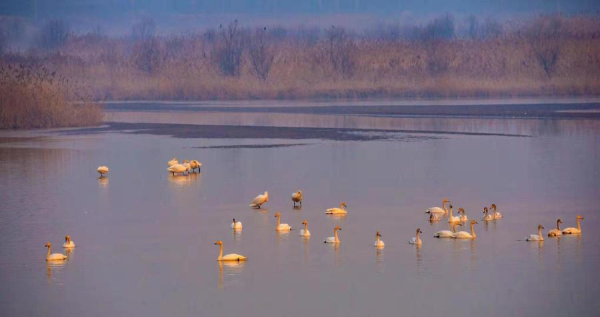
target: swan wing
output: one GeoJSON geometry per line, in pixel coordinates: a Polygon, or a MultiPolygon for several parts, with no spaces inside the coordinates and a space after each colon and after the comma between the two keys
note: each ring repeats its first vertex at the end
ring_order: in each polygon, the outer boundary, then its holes
{"type": "Polygon", "coordinates": [[[426,213],[443,214],[447,212],[443,209],[439,207],[432,207],[428,209],[424,212],[426,213]]]}
{"type": "Polygon", "coordinates": [[[221,260],[226,261],[243,261],[247,259],[248,258],[242,255],[231,253],[233,254],[228,254],[224,256],[223,256],[221,260]]]}
{"type": "Polygon", "coordinates": [[[573,227],[567,227],[569,228],[565,228],[562,232],[564,234],[574,234],[579,233],[578,229],[573,227]]]}

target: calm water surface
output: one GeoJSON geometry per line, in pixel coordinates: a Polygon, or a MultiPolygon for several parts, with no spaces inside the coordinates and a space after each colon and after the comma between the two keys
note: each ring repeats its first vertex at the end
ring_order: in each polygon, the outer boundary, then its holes
{"type": "Polygon", "coordinates": [[[406,132],[419,138],[365,141],[226,139],[180,139],[163,136],[112,133],[85,135],[64,135],[51,132],[0,132],[0,316],[163,316],[167,315],[224,316],[373,316],[492,315],[515,316],[597,316],[600,311],[600,137],[600,123],[592,120],[373,118],[343,116],[149,113],[139,114],[109,114],[114,121],[171,122],[289,126],[390,129],[441,132],[431,134],[406,132]],[[432,233],[447,228],[446,219],[431,225],[423,211],[428,207],[439,206],[443,197],[451,199],[456,208],[463,207],[470,218],[481,219],[483,206],[497,204],[505,219],[487,224],[479,220],[476,241],[436,240],[432,233]],[[584,216],[582,235],[548,239],[542,243],[521,241],[541,224],[551,230],[560,216],[565,226],[574,226],[577,213],[584,216]],[[203,161],[202,174],[171,177],[166,171],[166,162],[173,157],[203,161]],[[48,265],[45,260],[45,242],[53,242],[53,252],[62,252],[63,235],[70,234],[77,246],[64,263],[48,265]],[[274,213],[281,212],[283,221],[300,230],[303,218],[308,220],[312,238],[303,240],[295,230],[288,234],[276,234],[274,213]],[[225,252],[248,255],[246,264],[218,264],[216,240],[223,240],[225,252]],[[348,215],[342,219],[324,215],[324,210],[343,201],[348,203],[348,215]],[[250,200],[267,189],[271,200],[259,211],[247,207],[250,200]],[[339,247],[322,244],[338,223],[342,228],[339,247]],[[290,194],[302,188],[305,199],[302,209],[293,210],[290,194]],[[420,249],[407,243],[419,226],[424,233],[420,249]],[[376,230],[381,231],[387,248],[378,252],[373,246],[376,230]],[[97,180],[96,166],[107,164],[111,170],[108,179],[97,180]],[[229,226],[233,217],[243,222],[243,232],[234,235],[229,226]],[[256,144],[304,144],[288,147],[254,148],[256,144]],[[495,133],[504,135],[469,135],[443,132],[495,133]]]}

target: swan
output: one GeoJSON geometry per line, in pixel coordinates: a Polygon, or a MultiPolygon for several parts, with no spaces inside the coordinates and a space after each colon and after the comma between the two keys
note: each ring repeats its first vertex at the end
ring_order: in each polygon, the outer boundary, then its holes
{"type": "Polygon", "coordinates": [[[460,222],[466,222],[468,221],[468,217],[465,214],[465,210],[463,208],[459,208],[458,213],[461,214],[460,218],[460,222]]]}
{"type": "Polygon", "coordinates": [[[236,221],[236,220],[234,217],[233,220],[231,224],[231,228],[235,230],[239,230],[242,229],[242,222],[236,221]]]}
{"type": "Polygon", "coordinates": [[[57,253],[51,254],[51,243],[49,242],[47,242],[45,246],[48,250],[46,258],[46,261],[61,261],[66,259],[67,257],[67,256],[61,253],[57,253]]]}
{"type": "Polygon", "coordinates": [[[431,213],[429,219],[430,223],[431,221],[432,223],[440,220],[440,216],[437,214],[431,213]]]}
{"type": "Polygon", "coordinates": [[[439,238],[453,238],[456,233],[456,226],[461,226],[463,225],[459,223],[457,224],[451,224],[451,227],[452,231],[448,230],[442,230],[435,233],[434,232],[434,237],[439,238]]]}
{"type": "Polygon", "coordinates": [[[310,237],[310,231],[308,229],[308,225],[307,220],[305,220],[301,223],[304,225],[304,229],[301,229],[299,235],[305,237],[310,237]]]}
{"type": "Polygon", "coordinates": [[[234,253],[223,256],[223,242],[219,240],[214,243],[215,245],[219,245],[220,247],[220,251],[219,256],[217,260],[220,261],[236,261],[241,262],[239,261],[244,261],[248,258],[242,255],[236,254],[234,254],[234,253]]]}
{"type": "Polygon", "coordinates": [[[422,243],[421,239],[420,238],[420,233],[422,233],[421,229],[419,228],[417,228],[416,233],[416,237],[412,237],[409,241],[409,244],[421,245],[422,243]]]}
{"type": "Polygon", "coordinates": [[[174,177],[175,173],[179,173],[183,174],[185,173],[187,169],[184,165],[180,164],[175,164],[171,166],[167,169],[167,170],[173,174],[174,177]]]}
{"type": "Polygon", "coordinates": [[[63,248],[71,248],[75,247],[75,245],[73,241],[71,239],[69,235],[66,235],[65,238],[65,243],[63,244],[63,248]]]}
{"type": "Polygon", "coordinates": [[[109,171],[109,168],[106,166],[99,166],[97,169],[97,171],[100,175],[100,177],[104,177],[106,173],[107,175],[109,171]]]}
{"type": "Polygon", "coordinates": [[[280,213],[276,213],[274,217],[278,218],[277,219],[277,225],[275,230],[278,231],[290,231],[292,228],[287,223],[281,224],[280,221],[280,213]]]}
{"type": "Polygon", "coordinates": [[[561,225],[562,221],[560,218],[557,221],[557,228],[555,229],[550,230],[548,233],[548,237],[553,237],[562,236],[562,232],[560,228],[560,223],[561,225]]]}
{"type": "Polygon", "coordinates": [[[179,164],[179,162],[177,158],[174,158],[169,161],[168,162],[168,166],[170,167],[174,165],[179,164]]]}
{"type": "Polygon", "coordinates": [[[454,234],[453,238],[458,239],[475,239],[476,237],[476,235],[474,231],[474,225],[479,223],[473,219],[470,224],[470,233],[465,231],[461,231],[454,234]]]}
{"type": "Polygon", "coordinates": [[[544,228],[541,224],[539,225],[538,226],[538,233],[537,235],[533,234],[530,234],[526,239],[526,241],[542,241],[544,240],[542,232],[542,228],[543,230],[544,228]]]}
{"type": "Polygon", "coordinates": [[[438,207],[432,207],[426,210],[425,209],[425,213],[440,214],[446,214],[448,211],[445,205],[445,204],[451,202],[446,198],[444,198],[442,202],[442,208],[438,207]]]}
{"type": "Polygon", "coordinates": [[[340,242],[339,238],[338,237],[338,230],[342,230],[338,224],[334,229],[334,235],[333,237],[329,237],[325,239],[324,243],[339,244],[340,242]]]}
{"type": "Polygon", "coordinates": [[[382,237],[379,231],[377,231],[376,234],[376,240],[374,244],[375,247],[380,249],[385,247],[385,243],[381,240],[381,236],[382,237]]]}
{"type": "Polygon", "coordinates": [[[327,209],[325,213],[328,214],[347,214],[346,208],[347,206],[345,202],[341,202],[340,204],[340,208],[333,208],[327,209]]]}
{"type": "Polygon", "coordinates": [[[564,234],[581,234],[580,220],[581,220],[585,219],[580,215],[577,215],[576,219],[577,227],[578,228],[570,227],[566,228],[561,232],[564,234]]]}
{"type": "Polygon", "coordinates": [[[493,209],[493,211],[492,215],[494,219],[502,219],[502,217],[501,213],[497,212],[497,208],[495,204],[491,204],[490,209],[493,209]]]}
{"type": "Polygon", "coordinates": [[[460,223],[460,217],[456,216],[453,216],[453,207],[450,203],[449,208],[449,216],[448,223],[460,223]]]}
{"type": "Polygon", "coordinates": [[[256,196],[252,201],[249,206],[252,207],[260,209],[262,204],[268,202],[269,196],[267,191],[265,191],[264,194],[256,196]]]}
{"type": "Polygon", "coordinates": [[[186,170],[189,174],[190,168],[191,170],[191,165],[189,160],[184,160],[182,164],[180,165],[183,165],[186,169],[186,170]]]}
{"type": "Polygon", "coordinates": [[[202,163],[196,160],[191,160],[190,163],[190,167],[194,173],[196,168],[197,168],[199,173],[201,170],[202,163]]]}
{"type": "Polygon", "coordinates": [[[297,202],[298,203],[301,205],[302,205],[302,203],[303,195],[301,190],[295,191],[297,192],[292,193],[291,199],[293,202],[295,208],[297,202]]]}
{"type": "Polygon", "coordinates": [[[485,216],[481,219],[485,221],[490,221],[494,220],[493,216],[489,214],[489,211],[487,207],[484,207],[484,211],[483,212],[485,216]]]}

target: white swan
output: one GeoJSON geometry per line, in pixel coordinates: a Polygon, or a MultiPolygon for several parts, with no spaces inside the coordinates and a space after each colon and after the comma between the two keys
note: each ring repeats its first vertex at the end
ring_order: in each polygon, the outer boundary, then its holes
{"type": "Polygon", "coordinates": [[[200,171],[201,173],[201,169],[202,163],[196,160],[191,160],[190,163],[190,167],[193,172],[195,172],[196,167],[197,168],[199,173],[200,171]]]}
{"type": "Polygon", "coordinates": [[[466,222],[468,221],[468,217],[466,216],[465,211],[463,208],[459,208],[458,212],[460,216],[460,222],[466,222]]]}
{"type": "Polygon", "coordinates": [[[376,240],[374,244],[375,247],[380,249],[385,247],[385,243],[381,240],[381,236],[382,237],[379,231],[377,231],[376,234],[376,240]]]}
{"type": "Polygon", "coordinates": [[[448,230],[442,230],[435,233],[434,232],[434,237],[439,238],[453,238],[456,233],[456,226],[461,226],[463,225],[459,223],[457,224],[450,224],[451,226],[452,231],[448,230]]]}
{"type": "Polygon", "coordinates": [[[183,174],[189,169],[184,166],[185,165],[179,164],[175,164],[171,166],[170,166],[167,170],[173,174],[174,177],[175,173],[179,173],[183,174]]]}
{"type": "Polygon", "coordinates": [[[213,244],[221,246],[220,247],[220,251],[219,256],[217,260],[220,261],[236,261],[241,262],[239,261],[244,261],[248,258],[242,255],[236,254],[234,254],[234,253],[223,256],[223,245],[222,241],[218,240],[213,244]]]}
{"type": "Polygon", "coordinates": [[[324,243],[328,243],[335,244],[341,243],[340,242],[338,235],[338,230],[342,230],[338,224],[334,229],[334,235],[333,237],[329,237],[325,239],[324,243]]]}
{"type": "Polygon", "coordinates": [[[304,229],[301,229],[299,235],[305,237],[310,237],[310,231],[308,229],[308,225],[307,220],[305,220],[301,223],[304,225],[304,229]]]}
{"type": "Polygon", "coordinates": [[[168,165],[169,167],[174,165],[179,164],[179,162],[177,158],[175,158],[171,159],[169,162],[168,160],[168,165]]]}
{"type": "Polygon", "coordinates": [[[182,165],[186,168],[186,172],[188,172],[188,174],[191,168],[191,165],[189,160],[184,160],[182,164],[180,165],[182,165]]]}
{"type": "Polygon", "coordinates": [[[430,222],[432,223],[440,220],[440,216],[439,214],[431,213],[429,219],[430,222]]]}
{"type": "Polygon", "coordinates": [[[276,213],[275,216],[277,219],[277,225],[275,230],[278,231],[290,231],[292,228],[287,223],[281,224],[280,221],[280,213],[276,213]]]}
{"type": "Polygon", "coordinates": [[[75,247],[75,245],[73,241],[71,239],[69,235],[66,235],[65,238],[65,243],[63,244],[63,248],[71,248],[75,247]]]}
{"type": "Polygon", "coordinates": [[[474,225],[479,223],[473,219],[470,224],[470,233],[465,231],[461,231],[454,234],[453,238],[458,239],[475,239],[476,237],[476,235],[474,231],[474,225]]]}
{"type": "Polygon", "coordinates": [[[548,233],[548,237],[555,237],[562,236],[562,232],[560,228],[560,223],[561,225],[562,221],[560,218],[557,221],[557,228],[555,229],[550,230],[548,233]]]}
{"type": "Polygon", "coordinates": [[[483,214],[484,212],[484,217],[481,219],[485,221],[490,221],[494,220],[493,216],[489,214],[489,211],[487,207],[484,207],[484,209],[483,214]]]}
{"type": "Polygon", "coordinates": [[[242,222],[236,221],[236,220],[234,217],[233,220],[231,224],[231,228],[235,230],[239,230],[242,229],[242,222]]]}
{"type": "Polygon", "coordinates": [[[61,261],[67,259],[67,256],[61,253],[57,253],[51,254],[51,243],[49,242],[47,243],[46,243],[45,247],[48,248],[46,259],[46,261],[61,261]]]}
{"type": "Polygon", "coordinates": [[[446,198],[444,198],[442,202],[442,208],[438,207],[432,207],[426,210],[425,209],[425,213],[438,214],[446,214],[448,211],[445,205],[445,204],[451,202],[446,198]]]}
{"type": "Polygon", "coordinates": [[[325,213],[328,214],[337,214],[341,215],[343,214],[347,214],[346,208],[347,206],[345,202],[341,202],[340,204],[340,208],[333,208],[327,209],[325,213]]]}
{"type": "Polygon", "coordinates": [[[409,244],[421,245],[422,243],[421,239],[420,238],[420,233],[422,233],[421,229],[419,228],[417,228],[416,233],[416,237],[412,237],[409,241],[409,244]]]}
{"type": "Polygon", "coordinates": [[[449,214],[448,223],[460,223],[460,217],[456,216],[453,216],[453,207],[450,203],[449,208],[449,214]]]}
{"type": "Polygon", "coordinates": [[[256,196],[252,201],[249,206],[251,207],[260,209],[262,204],[268,202],[269,196],[267,191],[265,191],[264,194],[256,196]]]}
{"type": "Polygon", "coordinates": [[[533,234],[530,234],[526,239],[526,241],[542,241],[544,240],[542,232],[542,228],[543,230],[544,228],[541,224],[539,225],[538,226],[538,233],[537,235],[533,234]]]}
{"type": "Polygon", "coordinates": [[[106,166],[99,166],[97,169],[97,171],[100,175],[100,177],[105,177],[103,176],[106,176],[104,175],[109,173],[109,168],[106,166]]]}
{"type": "Polygon", "coordinates": [[[497,212],[497,208],[495,204],[491,204],[490,209],[493,209],[493,211],[492,215],[494,219],[502,219],[502,217],[501,213],[497,212]]]}
{"type": "Polygon", "coordinates": [[[581,230],[580,221],[584,219],[581,215],[577,215],[576,220],[577,226],[576,228],[572,227],[565,228],[562,232],[564,234],[581,234],[581,230]]]}
{"type": "Polygon", "coordinates": [[[291,199],[293,202],[295,208],[297,202],[298,203],[301,205],[302,205],[302,203],[303,195],[301,190],[295,191],[297,192],[292,193],[291,199]]]}

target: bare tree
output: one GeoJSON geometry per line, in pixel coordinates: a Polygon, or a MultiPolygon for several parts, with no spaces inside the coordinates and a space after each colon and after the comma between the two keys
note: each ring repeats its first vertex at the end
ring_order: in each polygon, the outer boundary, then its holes
{"type": "Polygon", "coordinates": [[[165,60],[165,56],[164,51],[159,42],[157,38],[149,38],[149,39],[142,41],[137,42],[134,48],[133,56],[133,60],[139,70],[152,74],[157,72],[160,68],[165,60]]]}
{"type": "Polygon", "coordinates": [[[231,23],[225,28],[222,26],[219,27],[220,35],[220,40],[217,46],[214,57],[220,69],[225,76],[239,76],[242,62],[243,44],[241,31],[238,27],[238,23],[236,19],[235,21],[231,23]]]}
{"type": "Polygon", "coordinates": [[[140,21],[136,23],[132,26],[132,36],[134,40],[140,40],[144,41],[155,36],[156,30],[156,24],[153,19],[149,17],[145,17],[140,21]]]}
{"type": "Polygon", "coordinates": [[[266,81],[275,57],[275,50],[273,46],[269,44],[269,40],[266,33],[266,27],[261,29],[256,29],[254,33],[249,37],[248,46],[250,57],[254,71],[261,80],[266,81]]]}
{"type": "Polygon", "coordinates": [[[337,28],[333,26],[326,32],[327,42],[326,50],[331,67],[335,72],[345,77],[349,77],[353,74],[355,66],[355,52],[356,48],[353,41],[344,28],[337,28]]]}
{"type": "Polygon", "coordinates": [[[41,32],[40,41],[40,46],[45,49],[54,49],[60,47],[65,44],[70,34],[70,30],[68,25],[62,20],[50,20],[44,26],[41,32]]]}

